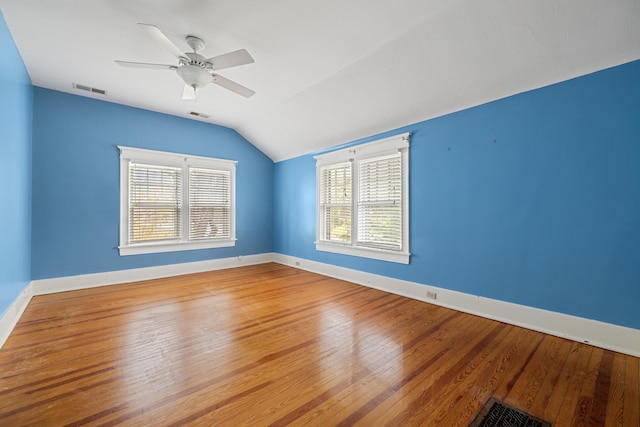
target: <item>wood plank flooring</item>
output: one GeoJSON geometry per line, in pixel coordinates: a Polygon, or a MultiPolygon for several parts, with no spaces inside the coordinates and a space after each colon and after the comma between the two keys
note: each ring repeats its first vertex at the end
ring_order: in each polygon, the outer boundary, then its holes
{"type": "Polygon", "coordinates": [[[0,426],[175,426],[192,425],[215,426],[383,426],[467,426],[490,396],[560,426],[640,426],[640,359],[450,310],[277,264],[263,265],[34,297],[0,354],[0,426]]]}

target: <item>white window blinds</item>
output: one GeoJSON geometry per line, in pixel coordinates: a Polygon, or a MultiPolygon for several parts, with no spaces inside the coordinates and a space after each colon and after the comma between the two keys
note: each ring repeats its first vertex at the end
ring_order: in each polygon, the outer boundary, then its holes
{"type": "Polygon", "coordinates": [[[351,219],[352,205],[352,166],[351,162],[345,162],[322,168],[320,173],[321,181],[320,186],[321,190],[320,199],[320,204],[322,228],[322,239],[325,240],[339,242],[351,242],[351,231],[352,223],[351,219]]]}
{"type": "Polygon", "coordinates": [[[126,147],[120,147],[121,188],[120,255],[126,255],[235,246],[235,181],[236,161],[126,147]]]}
{"type": "Polygon", "coordinates": [[[400,250],[402,245],[402,191],[403,181],[401,153],[360,161],[359,166],[358,223],[357,241],[359,245],[376,248],[400,250]]]}
{"type": "Polygon", "coordinates": [[[402,263],[409,263],[409,181],[409,134],[403,134],[381,140],[355,146],[317,156],[317,235],[316,248],[320,250],[402,263]]]}
{"type": "Polygon", "coordinates": [[[152,166],[134,163],[129,166],[129,239],[131,243],[155,241],[180,238],[181,207],[181,171],[177,168],[152,166]]]}
{"type": "Polygon", "coordinates": [[[191,239],[216,238],[229,238],[231,231],[231,203],[230,172],[197,168],[189,168],[189,195],[190,215],[189,234],[191,239]]]}

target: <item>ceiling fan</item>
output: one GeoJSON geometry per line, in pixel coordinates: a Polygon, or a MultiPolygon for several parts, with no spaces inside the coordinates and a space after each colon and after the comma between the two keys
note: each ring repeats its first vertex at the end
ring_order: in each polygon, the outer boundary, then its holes
{"type": "Polygon", "coordinates": [[[178,65],[155,64],[123,61],[114,61],[121,66],[125,67],[175,71],[185,84],[183,99],[195,99],[198,89],[210,83],[216,84],[224,88],[247,98],[255,95],[254,91],[222,76],[213,71],[252,63],[255,61],[246,50],[242,49],[214,57],[208,58],[196,53],[204,48],[205,44],[203,40],[195,36],[189,35],[185,36],[185,42],[194,51],[190,53],[185,53],[179,48],[156,26],[149,24],[139,23],[140,26],[178,58],[178,65]]]}

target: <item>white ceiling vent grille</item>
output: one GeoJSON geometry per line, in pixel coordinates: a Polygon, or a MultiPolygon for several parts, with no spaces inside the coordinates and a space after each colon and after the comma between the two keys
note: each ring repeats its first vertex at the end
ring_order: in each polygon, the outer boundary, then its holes
{"type": "Polygon", "coordinates": [[[107,94],[106,90],[91,87],[84,85],[73,83],[73,87],[76,89],[98,94],[102,95],[106,95],[107,94]]]}
{"type": "Polygon", "coordinates": [[[206,119],[210,118],[210,116],[205,114],[200,113],[192,111],[188,113],[189,115],[206,119]]]}

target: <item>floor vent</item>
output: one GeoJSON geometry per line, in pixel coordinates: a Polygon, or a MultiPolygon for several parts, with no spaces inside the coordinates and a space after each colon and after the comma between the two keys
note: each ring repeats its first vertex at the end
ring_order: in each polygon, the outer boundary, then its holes
{"type": "Polygon", "coordinates": [[[107,94],[106,90],[100,89],[95,88],[84,85],[76,84],[78,83],[73,83],[73,87],[77,89],[85,91],[102,95],[106,95],[107,94]]]}
{"type": "Polygon", "coordinates": [[[485,404],[481,410],[469,426],[470,427],[551,427],[551,423],[534,417],[514,408],[508,406],[494,398],[490,398],[485,404]]]}

